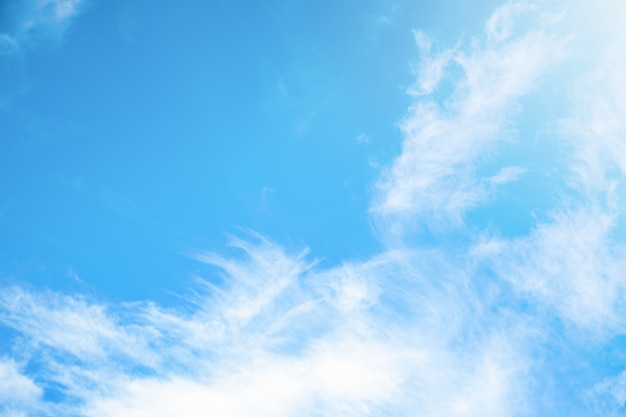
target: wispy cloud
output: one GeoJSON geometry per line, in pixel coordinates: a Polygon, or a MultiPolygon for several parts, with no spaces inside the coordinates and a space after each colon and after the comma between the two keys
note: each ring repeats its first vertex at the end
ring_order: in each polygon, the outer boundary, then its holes
{"type": "Polygon", "coordinates": [[[0,359],[0,411],[3,415],[10,416],[24,416],[24,413],[37,408],[33,405],[38,403],[41,398],[42,390],[30,379],[22,374],[13,360],[0,359]]]}
{"type": "Polygon", "coordinates": [[[372,141],[372,140],[367,134],[363,133],[361,133],[355,137],[355,141],[360,144],[362,144],[369,145],[372,141]]]}
{"type": "Polygon", "coordinates": [[[490,192],[477,173],[478,169],[503,141],[515,139],[510,135],[511,119],[520,98],[529,93],[543,75],[564,57],[565,38],[557,34],[541,20],[529,31],[515,32],[513,16],[523,11],[531,12],[533,8],[525,3],[510,3],[497,10],[488,22],[485,36],[474,38],[470,46],[464,49],[460,46],[433,53],[433,41],[418,31],[415,37],[424,57],[418,71],[418,82],[409,90],[417,99],[401,125],[404,137],[402,152],[378,183],[378,193],[371,212],[380,219],[382,232],[396,238],[412,226],[436,229],[462,226],[465,211],[476,207],[486,200],[490,192]],[[447,95],[437,90],[443,78],[454,85],[452,93],[447,95]],[[457,77],[451,67],[460,73],[457,77]]]}
{"type": "MultiPolygon", "coordinates": [[[[568,163],[569,173],[565,174],[570,191],[548,215],[548,221],[541,223],[527,236],[504,243],[495,256],[501,276],[511,280],[522,292],[531,293],[533,301],[541,301],[554,308],[565,321],[600,334],[616,334],[626,330],[624,305],[626,300],[625,249],[623,237],[614,234],[618,223],[623,221],[625,197],[622,183],[626,173],[626,74],[626,52],[618,34],[612,33],[599,47],[602,58],[590,72],[581,74],[571,80],[573,104],[571,114],[558,122],[562,142],[569,156],[568,163]]],[[[606,8],[606,4],[597,4],[597,8],[609,13],[619,13],[619,8],[606,8]]],[[[626,18],[626,10],[622,9],[621,15],[626,18]]]]}
{"type": "Polygon", "coordinates": [[[555,205],[528,235],[507,238],[485,231],[451,248],[444,245],[429,250],[413,247],[405,237],[425,226],[443,234],[461,226],[470,209],[489,202],[496,190],[523,176],[526,168],[504,164],[487,175],[480,170],[485,158],[493,158],[503,140],[510,140],[521,97],[534,91],[541,77],[566,58],[567,33],[538,5],[517,2],[506,5],[494,12],[480,37],[433,54],[435,42],[420,33],[416,37],[425,55],[413,95],[416,101],[402,124],[405,137],[402,152],[381,178],[371,212],[389,246],[377,256],[324,269],[303,250],[289,251],[257,235],[230,239],[237,253],[229,257],[211,253],[192,254],[215,272],[183,296],[183,306],[169,308],[150,302],[108,304],[80,295],[65,295],[13,286],[0,287],[0,323],[7,329],[9,349],[0,360],[0,408],[7,415],[156,416],[186,415],[255,416],[331,415],[336,416],[499,416],[622,415],[625,398],[623,363],[610,367],[605,363],[623,361],[626,307],[625,247],[614,232],[623,215],[621,183],[626,169],[623,48],[603,45],[605,58],[589,73],[562,81],[578,86],[571,114],[557,123],[567,155],[569,194],[555,198],[555,205]],[[454,87],[444,94],[446,81],[454,87]]]}
{"type": "Polygon", "coordinates": [[[19,6],[15,8],[13,15],[5,17],[7,27],[5,32],[0,34],[0,52],[10,53],[19,51],[24,48],[43,43],[56,43],[60,41],[68,27],[83,5],[84,0],[30,0],[20,2],[19,6]]]}
{"type": "Polygon", "coordinates": [[[624,139],[626,124],[624,117],[626,113],[626,77],[623,70],[626,66],[626,49],[620,40],[607,48],[607,52],[597,69],[580,79],[574,92],[576,104],[572,117],[561,122],[562,133],[571,141],[575,161],[573,167],[574,176],[571,180],[572,186],[581,188],[586,193],[605,193],[614,194],[611,190],[626,173],[626,143],[624,139]]]}
{"type": "Polygon", "coordinates": [[[539,302],[552,309],[567,323],[582,327],[589,332],[602,334],[609,330],[611,334],[626,327],[624,305],[626,293],[626,281],[622,273],[626,268],[625,248],[612,241],[609,234],[614,226],[614,219],[599,209],[579,209],[554,212],[551,222],[539,224],[530,236],[511,241],[501,241],[499,245],[491,246],[490,256],[497,265],[498,275],[511,281],[517,290],[534,302],[539,302]]]}
{"type": "Polygon", "coordinates": [[[389,412],[401,415],[415,409],[427,416],[445,415],[503,416],[520,398],[519,374],[524,372],[516,338],[503,335],[511,323],[497,319],[487,326],[476,324],[472,302],[478,295],[471,290],[457,287],[456,281],[470,280],[470,274],[447,265],[442,253],[389,252],[364,263],[346,264],[330,270],[320,270],[304,260],[303,254],[289,255],[268,241],[251,242],[236,240],[232,243],[244,251],[244,258],[228,259],[213,255],[202,255],[202,259],[220,268],[224,284],[217,287],[204,280],[205,292],[196,293],[186,310],[166,309],[150,303],[106,307],[85,299],[4,287],[1,305],[3,323],[21,334],[21,360],[38,364],[32,372],[43,385],[34,389],[68,398],[61,405],[39,401],[39,408],[91,416],[135,415],[166,416],[176,412],[191,416],[213,413],[228,416],[260,415],[269,416],[312,414],[329,415],[384,415],[389,412]],[[435,284],[429,277],[438,269],[440,279],[435,284]]]}

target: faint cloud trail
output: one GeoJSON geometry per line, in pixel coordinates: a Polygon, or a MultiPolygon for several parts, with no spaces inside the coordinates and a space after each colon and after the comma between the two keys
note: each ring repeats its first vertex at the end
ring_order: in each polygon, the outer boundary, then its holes
{"type": "Polygon", "coordinates": [[[28,48],[44,43],[59,43],[72,21],[79,13],[85,2],[84,0],[28,0],[20,2],[18,10],[12,18],[12,27],[8,33],[0,33],[0,52],[9,53],[16,53],[28,48]]]}

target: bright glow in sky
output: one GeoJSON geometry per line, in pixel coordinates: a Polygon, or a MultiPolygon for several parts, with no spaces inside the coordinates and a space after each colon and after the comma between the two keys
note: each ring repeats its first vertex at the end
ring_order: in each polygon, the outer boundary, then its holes
{"type": "Polygon", "coordinates": [[[201,416],[245,417],[340,416],[626,416],[626,16],[626,2],[619,0],[504,2],[382,0],[315,2],[298,0],[149,2],[145,0],[25,0],[0,2],[0,416],[130,417],[201,416]]]}

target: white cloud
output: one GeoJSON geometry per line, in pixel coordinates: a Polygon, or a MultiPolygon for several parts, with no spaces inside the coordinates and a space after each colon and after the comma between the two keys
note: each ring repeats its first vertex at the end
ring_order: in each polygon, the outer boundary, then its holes
{"type": "Polygon", "coordinates": [[[366,134],[364,133],[362,133],[355,137],[355,141],[360,144],[364,144],[369,145],[372,141],[372,139],[366,134]]]}
{"type": "Polygon", "coordinates": [[[572,144],[575,161],[573,169],[575,175],[571,182],[573,187],[581,187],[584,192],[593,194],[608,192],[620,178],[610,177],[611,169],[619,171],[619,177],[626,175],[626,122],[624,118],[626,111],[626,49],[620,40],[607,48],[602,62],[592,73],[583,77],[576,84],[576,89],[573,93],[577,102],[573,116],[561,122],[562,133],[572,144]]]}
{"type": "Polygon", "coordinates": [[[80,297],[63,296],[52,292],[42,294],[30,293],[19,287],[4,288],[0,295],[0,318],[18,328],[31,340],[35,348],[48,347],[61,350],[83,360],[96,360],[107,356],[113,350],[123,353],[129,353],[137,350],[136,342],[130,334],[123,332],[114,319],[107,314],[104,306],[91,303],[80,297]]]}
{"type": "Polygon", "coordinates": [[[511,241],[503,241],[489,254],[495,263],[499,275],[514,284],[515,288],[535,302],[539,302],[552,309],[567,322],[583,328],[588,332],[600,334],[624,330],[626,325],[624,304],[626,293],[626,279],[622,276],[626,266],[625,250],[610,240],[609,233],[614,225],[612,217],[598,210],[576,210],[554,213],[552,222],[539,224],[530,236],[511,241]]]}
{"type": "Polygon", "coordinates": [[[442,253],[420,252],[388,252],[370,260],[319,271],[298,254],[291,256],[264,239],[256,244],[234,240],[234,244],[245,251],[243,259],[204,255],[202,259],[222,269],[224,285],[195,295],[185,310],[164,309],[152,303],[123,306],[124,324],[115,319],[114,307],[107,308],[79,297],[39,294],[16,288],[3,288],[0,320],[20,334],[27,348],[26,359],[45,358],[36,374],[50,386],[60,387],[76,404],[56,414],[153,416],[218,414],[226,416],[365,415],[403,415],[414,411],[426,416],[474,416],[507,415],[520,392],[518,378],[522,367],[514,333],[502,338],[503,323],[498,319],[477,331],[472,301],[478,299],[472,288],[457,287],[456,282],[472,279],[470,275],[447,265],[442,253]],[[434,269],[440,273],[436,283],[431,280],[434,269]]]}
{"type": "MultiPolygon", "coordinates": [[[[487,242],[486,246],[499,274],[532,300],[552,309],[561,319],[590,333],[607,337],[626,330],[626,278],[623,273],[626,269],[626,248],[623,236],[615,235],[614,231],[624,215],[623,205],[626,200],[622,183],[626,174],[626,61],[626,49],[614,32],[597,45],[595,53],[602,57],[594,66],[584,66],[585,72],[567,81],[572,86],[573,112],[558,123],[567,152],[570,171],[567,182],[573,192],[556,200],[558,205],[548,215],[548,220],[537,224],[531,234],[511,241],[502,240],[487,242]]],[[[619,8],[608,8],[605,13],[619,13],[619,8]]],[[[596,6],[601,9],[607,4],[596,6]]]]}
{"type": "Polygon", "coordinates": [[[395,388],[394,371],[389,369],[390,364],[398,367],[399,358],[395,357],[389,346],[378,346],[367,343],[348,342],[329,346],[322,345],[303,358],[288,358],[270,355],[257,357],[250,361],[233,365],[229,372],[214,380],[205,382],[177,377],[166,380],[147,379],[131,381],[122,385],[118,397],[106,399],[99,399],[89,405],[87,415],[102,416],[128,415],[139,416],[167,416],[180,413],[189,416],[213,415],[234,416],[258,415],[263,416],[287,416],[309,414],[311,410],[321,410],[334,415],[347,415],[362,414],[371,406],[384,401],[395,388]]]}
{"type": "Polygon", "coordinates": [[[505,184],[509,182],[514,181],[521,177],[526,171],[526,169],[519,167],[503,167],[498,173],[493,176],[486,178],[487,182],[495,186],[505,184]]]}
{"type": "Polygon", "coordinates": [[[626,372],[623,372],[617,376],[608,378],[597,384],[587,393],[590,402],[594,405],[598,414],[614,417],[622,415],[624,404],[626,404],[626,372]]]}
{"type": "Polygon", "coordinates": [[[522,2],[511,2],[502,7],[501,7],[494,12],[486,23],[486,31],[488,40],[492,42],[498,43],[503,41],[510,37],[513,33],[515,24],[520,14],[527,13],[537,9],[537,5],[531,3],[520,1],[522,2]]]}
{"type": "Polygon", "coordinates": [[[19,45],[16,39],[6,34],[0,34],[0,53],[16,53],[19,49],[19,45]]]}
{"type": "MultiPolygon", "coordinates": [[[[466,52],[459,47],[444,51],[432,58],[425,57],[419,71],[420,79],[413,90],[418,96],[431,94],[433,98],[418,98],[401,125],[404,137],[402,152],[378,183],[378,194],[371,212],[381,220],[384,232],[396,237],[415,225],[433,228],[453,228],[462,224],[465,212],[479,205],[490,195],[478,175],[477,170],[488,154],[497,150],[498,143],[511,139],[509,117],[514,111],[518,100],[535,86],[542,75],[564,57],[565,38],[552,34],[549,27],[535,28],[514,36],[509,28],[513,16],[523,8],[521,3],[513,3],[500,8],[487,26],[488,43],[481,47],[479,38],[466,52]],[[446,67],[453,64],[460,68],[463,74],[459,79],[453,79],[454,90],[441,104],[437,104],[437,86],[446,73],[446,67]]],[[[431,50],[431,42],[419,33],[416,37],[424,54],[431,50]]]]}
{"type": "Polygon", "coordinates": [[[431,52],[433,44],[433,40],[429,38],[422,32],[414,31],[414,36],[416,43],[420,50],[422,58],[417,69],[417,83],[408,90],[409,94],[416,97],[433,93],[436,88],[445,75],[444,72],[447,66],[452,62],[456,51],[451,48],[433,56],[431,52]]]}
{"type": "Polygon", "coordinates": [[[10,32],[6,33],[0,33],[0,45],[5,53],[18,51],[25,47],[36,45],[45,42],[57,43],[62,39],[65,32],[82,7],[85,0],[30,0],[20,2],[20,6],[14,16],[7,17],[8,21],[12,21],[10,32]]]}
{"type": "Polygon", "coordinates": [[[35,411],[41,398],[42,391],[31,379],[21,373],[16,363],[11,359],[0,358],[0,415],[13,417],[26,416],[25,413],[35,411]]]}

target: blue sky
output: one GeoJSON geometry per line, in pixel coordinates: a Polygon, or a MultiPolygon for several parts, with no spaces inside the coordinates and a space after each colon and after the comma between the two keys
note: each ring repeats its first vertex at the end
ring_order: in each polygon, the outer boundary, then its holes
{"type": "Polygon", "coordinates": [[[624,221],[626,154],[626,7],[622,0],[509,2],[414,1],[306,2],[302,0],[181,2],[70,0],[24,0],[0,2],[0,412],[7,416],[404,416],[621,416],[626,408],[626,225],[624,221]]]}

